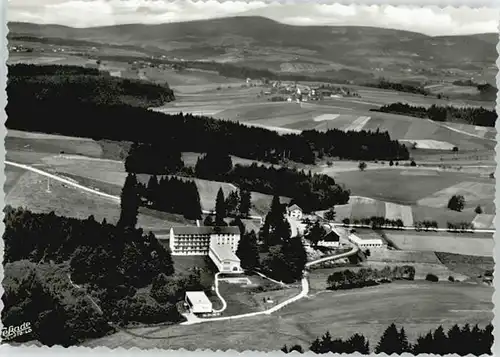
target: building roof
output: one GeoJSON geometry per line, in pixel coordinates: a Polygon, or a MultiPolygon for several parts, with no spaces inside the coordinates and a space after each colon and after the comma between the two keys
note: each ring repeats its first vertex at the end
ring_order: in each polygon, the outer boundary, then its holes
{"type": "Polygon", "coordinates": [[[323,237],[322,241],[332,242],[339,241],[340,239],[339,235],[335,233],[336,232],[332,230],[324,237],[323,237]]]}
{"type": "Polygon", "coordinates": [[[211,305],[211,302],[203,291],[188,291],[184,294],[186,294],[186,296],[193,305],[203,305],[207,304],[211,305]]]}
{"type": "Polygon", "coordinates": [[[290,211],[297,210],[303,211],[302,210],[298,205],[294,204],[288,207],[289,212],[290,211]]]}
{"type": "Polygon", "coordinates": [[[221,227],[203,226],[199,227],[195,226],[181,226],[179,227],[172,227],[173,231],[175,235],[199,235],[222,234],[239,234],[240,232],[239,228],[235,226],[225,226],[221,227]]]}
{"type": "Polygon", "coordinates": [[[224,244],[214,244],[210,246],[212,247],[211,248],[221,261],[224,260],[230,260],[240,262],[240,260],[231,249],[230,245],[224,244]]]}

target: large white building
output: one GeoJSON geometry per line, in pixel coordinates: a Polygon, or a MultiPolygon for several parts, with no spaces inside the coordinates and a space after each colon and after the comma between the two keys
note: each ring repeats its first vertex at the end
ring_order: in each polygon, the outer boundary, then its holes
{"type": "Polygon", "coordinates": [[[203,227],[193,226],[185,227],[171,227],[170,232],[169,246],[172,255],[208,255],[217,267],[220,272],[233,273],[241,273],[240,260],[235,253],[237,249],[240,238],[240,232],[238,227],[231,226],[221,227],[201,226],[203,227]]]}
{"type": "Polygon", "coordinates": [[[209,255],[210,241],[214,241],[220,244],[227,244],[233,252],[236,252],[240,238],[240,232],[238,227],[232,226],[225,227],[197,226],[185,226],[181,227],[172,227],[170,230],[169,245],[172,255],[209,255]]]}

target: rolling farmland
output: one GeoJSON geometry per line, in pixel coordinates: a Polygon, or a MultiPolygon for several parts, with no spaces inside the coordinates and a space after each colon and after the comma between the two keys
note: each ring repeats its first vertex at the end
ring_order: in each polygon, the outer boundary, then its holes
{"type": "Polygon", "coordinates": [[[268,351],[280,349],[283,345],[299,343],[306,348],[317,337],[329,330],[334,337],[346,338],[357,332],[363,334],[373,343],[379,339],[384,329],[393,322],[404,326],[410,340],[414,341],[419,335],[425,333],[446,321],[445,328],[457,323],[462,324],[467,323],[484,325],[490,322],[493,316],[491,299],[493,291],[493,287],[477,286],[461,283],[396,282],[389,285],[335,292],[318,292],[285,308],[274,315],[253,317],[245,319],[184,326],[180,325],[162,328],[154,327],[133,329],[134,334],[146,335],[147,339],[121,332],[85,343],[85,347],[100,346],[114,347],[183,348],[188,350],[203,349],[232,349],[241,350],[254,349],[258,344],[259,350],[268,351]],[[432,304],[422,304],[421,301],[432,301],[432,304]],[[208,333],[212,338],[205,338],[208,333]]]}

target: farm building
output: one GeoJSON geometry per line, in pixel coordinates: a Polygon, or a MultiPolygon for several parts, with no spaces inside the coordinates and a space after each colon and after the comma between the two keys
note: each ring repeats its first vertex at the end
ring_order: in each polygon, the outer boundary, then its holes
{"type": "Polygon", "coordinates": [[[210,243],[209,256],[220,272],[229,273],[241,273],[240,260],[232,250],[230,246],[226,244],[222,244],[218,243],[213,239],[210,243]]]}
{"type": "Polygon", "coordinates": [[[287,208],[287,212],[289,217],[294,219],[297,220],[301,220],[303,216],[303,212],[301,208],[298,205],[294,204],[288,207],[287,208]]]}
{"type": "Polygon", "coordinates": [[[340,243],[340,236],[333,230],[330,231],[330,232],[326,234],[324,238],[318,242],[318,246],[328,247],[335,248],[339,247],[340,243]]]}
{"type": "Polygon", "coordinates": [[[185,293],[185,301],[189,308],[192,313],[197,314],[212,313],[212,304],[204,292],[200,291],[189,291],[185,293]]]}
{"type": "Polygon", "coordinates": [[[350,241],[355,244],[360,248],[362,249],[371,248],[381,248],[385,246],[384,242],[381,238],[374,234],[366,235],[365,234],[361,235],[357,235],[353,233],[350,233],[348,237],[349,241],[350,241]]]}

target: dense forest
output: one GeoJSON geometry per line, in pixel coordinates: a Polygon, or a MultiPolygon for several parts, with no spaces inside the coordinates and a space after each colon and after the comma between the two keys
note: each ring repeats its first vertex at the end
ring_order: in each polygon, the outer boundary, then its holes
{"type": "Polygon", "coordinates": [[[8,75],[7,92],[10,100],[21,100],[29,95],[33,101],[50,104],[57,101],[61,107],[62,112],[76,103],[92,103],[104,105],[112,105],[126,103],[145,108],[153,106],[158,106],[175,99],[173,92],[166,83],[162,86],[143,81],[119,78],[110,76],[109,73],[100,71],[94,68],[87,68],[75,66],[49,65],[40,66],[27,64],[17,64],[8,66],[8,75]]]}
{"type": "Polygon", "coordinates": [[[185,290],[209,290],[210,284],[203,283],[205,272],[195,271],[186,276],[175,275],[170,252],[164,248],[152,234],[144,234],[142,230],[123,224],[124,219],[116,226],[104,222],[96,222],[92,216],[84,220],[56,216],[53,212],[48,214],[37,214],[21,208],[6,207],[4,240],[5,244],[4,266],[5,270],[2,319],[3,326],[18,326],[27,321],[31,322],[32,334],[18,336],[14,341],[38,340],[47,345],[59,344],[69,346],[90,338],[99,337],[114,330],[113,324],[124,325],[131,323],[176,323],[183,319],[175,305],[183,298],[185,290]]]}
{"type": "Polygon", "coordinates": [[[414,106],[407,104],[398,102],[396,103],[385,105],[378,109],[371,109],[374,111],[378,111],[388,113],[407,115],[420,118],[427,118],[436,121],[444,122],[449,121],[457,121],[466,123],[472,125],[494,127],[497,118],[497,114],[495,110],[489,110],[482,107],[467,107],[439,106],[433,105],[429,107],[414,106]]]}
{"type": "Polygon", "coordinates": [[[236,122],[217,120],[207,117],[197,117],[187,114],[167,115],[128,105],[153,106],[173,99],[173,93],[169,88],[138,81],[131,81],[118,78],[96,75],[95,70],[68,68],[69,74],[61,74],[61,66],[55,66],[48,70],[29,65],[25,67],[13,67],[9,75],[7,90],[9,101],[6,109],[8,116],[6,127],[12,129],[69,135],[97,139],[121,140],[159,145],[166,143],[180,151],[206,152],[210,148],[223,148],[231,154],[246,158],[274,162],[284,159],[305,163],[314,163],[317,149],[323,154],[352,159],[369,159],[376,155],[381,159],[408,159],[408,152],[385,133],[352,132],[332,131],[325,133],[310,131],[301,135],[293,134],[281,135],[271,130],[245,126],[236,122]]]}
{"type": "MultiPolygon", "coordinates": [[[[470,354],[477,356],[486,354],[491,355],[491,350],[494,338],[493,333],[493,327],[491,323],[481,329],[478,325],[471,327],[468,323],[461,327],[455,324],[447,331],[441,326],[418,338],[414,344],[410,343],[404,327],[398,328],[393,322],[384,332],[372,352],[377,354],[384,353],[388,355],[396,354],[400,355],[404,353],[415,354],[435,354],[439,355],[456,354],[463,356],[470,354]]],[[[344,353],[351,354],[355,353],[370,354],[370,341],[361,334],[357,333],[347,339],[335,338],[328,331],[320,338],[316,338],[309,346],[310,351],[317,354],[334,353],[344,353]]],[[[290,347],[284,346],[281,351],[288,353],[295,351],[303,353],[302,345],[296,344],[290,347]]]]}

